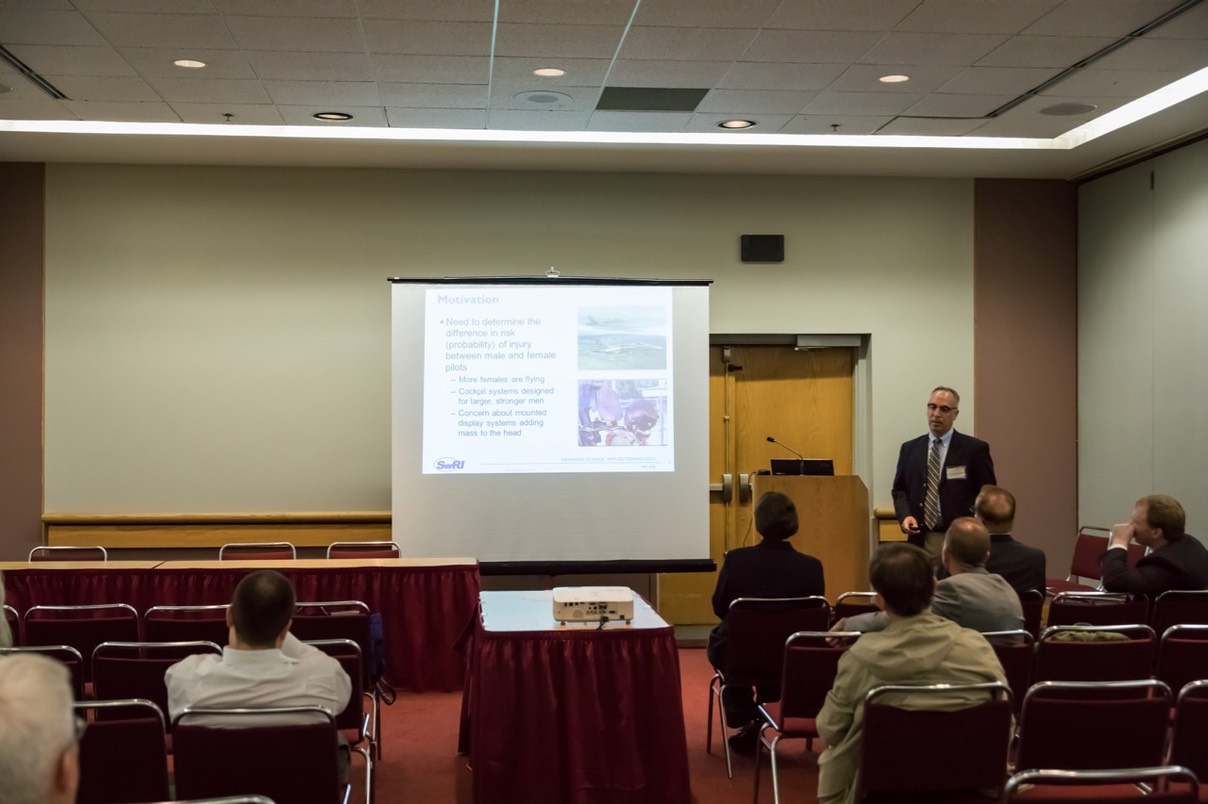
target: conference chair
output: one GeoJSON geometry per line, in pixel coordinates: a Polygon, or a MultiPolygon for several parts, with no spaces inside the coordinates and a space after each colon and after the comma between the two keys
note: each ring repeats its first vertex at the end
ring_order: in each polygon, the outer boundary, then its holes
{"type": "Polygon", "coordinates": [[[873,591],[851,591],[838,595],[832,611],[832,623],[849,617],[867,613],[874,613],[881,610],[874,602],[877,593],[873,591]]]}
{"type": "Polygon", "coordinates": [[[361,755],[365,764],[364,785],[366,804],[370,804],[374,786],[374,748],[376,740],[371,728],[373,699],[365,689],[363,682],[362,653],[356,642],[346,639],[305,641],[338,660],[351,681],[351,690],[349,700],[344,710],[335,716],[336,727],[341,731],[351,750],[361,755]],[[365,712],[365,701],[368,697],[371,711],[365,712]]]}
{"type": "Polygon", "coordinates": [[[316,804],[347,804],[351,786],[340,781],[337,726],[331,715],[319,706],[254,709],[231,709],[187,708],[173,720],[176,795],[187,799],[255,793],[282,802],[306,802],[316,804]]]}
{"type": "Polygon", "coordinates": [[[1037,590],[1027,590],[1019,594],[1020,602],[1024,617],[1024,627],[1032,636],[1034,640],[1039,638],[1042,628],[1042,622],[1046,597],[1043,591],[1037,590]]]}
{"type": "Polygon", "coordinates": [[[1198,800],[1199,783],[1195,774],[1187,768],[1176,765],[1114,770],[1077,771],[1065,770],[1030,770],[1019,772],[1009,778],[1004,789],[1004,802],[1024,804],[1067,804],[1072,800],[1085,804],[1195,804],[1198,800]]]}
{"type": "Polygon", "coordinates": [[[717,669],[710,681],[706,734],[706,752],[711,753],[714,702],[716,698],[728,776],[732,779],[732,761],[729,743],[725,738],[729,729],[744,724],[728,724],[721,701],[725,688],[731,685],[756,688],[757,703],[779,697],[780,677],[783,667],[784,644],[791,635],[800,631],[826,631],[830,622],[830,606],[823,596],[794,598],[736,598],[729,607],[725,619],[727,627],[726,667],[717,669]]]}
{"type": "Polygon", "coordinates": [[[3,604],[4,616],[12,637],[12,641],[14,645],[18,645],[22,643],[21,632],[21,620],[19,612],[13,607],[7,604],[3,604]]]}
{"type": "Polygon", "coordinates": [[[370,541],[366,542],[334,542],[327,547],[326,555],[327,559],[386,558],[399,558],[401,554],[398,545],[392,541],[370,541]]]}
{"type": "Polygon", "coordinates": [[[1189,683],[1180,689],[1176,702],[1173,733],[1169,760],[1171,764],[1184,766],[1190,769],[1200,778],[1208,779],[1208,680],[1202,679],[1189,683]]]}
{"type": "Polygon", "coordinates": [[[1037,682],[1026,694],[1020,718],[1016,770],[1055,768],[1075,770],[1099,770],[1161,765],[1164,759],[1169,713],[1173,701],[1170,689],[1159,680],[1140,680],[1104,682],[1037,682]]]}
{"type": "Polygon", "coordinates": [[[805,739],[807,750],[811,750],[814,737],[818,737],[816,718],[835,679],[838,661],[854,640],[860,636],[860,632],[803,631],[792,634],[785,643],[779,700],[759,704],[758,708],[765,720],[757,745],[754,781],[754,802],[758,804],[762,751],[766,748],[769,752],[774,801],[780,804],[777,759],[779,743],[792,739],[805,739]]]}
{"type": "Polygon", "coordinates": [[[85,663],[81,654],[77,649],[69,645],[60,644],[58,645],[34,645],[16,646],[5,648],[0,647],[0,656],[10,655],[22,653],[36,653],[44,655],[63,663],[69,670],[73,696],[77,702],[85,699],[85,663]]]}
{"type": "Polygon", "coordinates": [[[162,710],[147,699],[122,699],[98,701],[78,702],[73,705],[79,720],[84,720],[93,715],[79,743],[80,782],[77,800],[80,804],[125,804],[129,802],[158,802],[170,797],[164,717],[162,710]]]}
{"type": "MultiPolygon", "coordinates": [[[[1095,591],[1101,587],[1101,574],[1099,559],[1107,548],[1110,530],[1105,528],[1084,526],[1079,529],[1077,536],[1068,576],[1064,579],[1046,579],[1046,586],[1050,595],[1066,591],[1095,591]],[[1092,585],[1079,582],[1077,578],[1084,578],[1095,583],[1092,585]]],[[[1128,547],[1127,565],[1131,568],[1145,555],[1146,547],[1131,543],[1128,547]]]]}
{"type": "Polygon", "coordinates": [[[1143,624],[1149,622],[1149,602],[1145,595],[1137,594],[1095,592],[1062,592],[1055,595],[1050,603],[1047,622],[1048,626],[1065,625],[1112,625],[1143,624]]]}
{"type": "Polygon", "coordinates": [[[1154,602],[1150,623],[1157,634],[1164,634],[1168,628],[1174,625],[1192,624],[1197,625],[1208,625],[1208,590],[1176,590],[1165,592],[1159,595],[1154,602]]]}
{"type": "Polygon", "coordinates": [[[28,556],[28,562],[55,561],[107,561],[108,557],[107,550],[101,546],[37,546],[32,549],[28,556]]]}
{"type": "Polygon", "coordinates": [[[1151,678],[1158,645],[1152,629],[1145,625],[1120,625],[1116,626],[1053,626],[1045,629],[1036,647],[1035,681],[1118,681],[1151,678]]]}
{"type": "Polygon", "coordinates": [[[1158,649],[1157,668],[1155,676],[1170,686],[1172,690],[1182,690],[1188,683],[1208,677],[1208,625],[1189,625],[1172,625],[1162,634],[1158,649]]]}
{"type": "Polygon", "coordinates": [[[160,642],[203,641],[213,642],[219,645],[226,645],[229,640],[229,627],[226,621],[226,614],[230,604],[209,605],[162,605],[149,607],[142,617],[143,634],[146,641],[160,642]]]}
{"type": "Polygon", "coordinates": [[[276,804],[273,800],[267,797],[258,795],[241,795],[239,796],[226,796],[217,798],[195,799],[186,800],[178,799],[167,802],[160,802],[157,804],[276,804]]]}
{"type": "Polygon", "coordinates": [[[1013,710],[1010,688],[999,682],[972,684],[888,685],[875,688],[867,694],[864,705],[863,735],[856,802],[906,801],[987,802],[984,791],[1001,789],[1006,779],[1013,710]],[[983,702],[951,709],[974,696],[984,696],[983,702]]]}
{"type": "Polygon", "coordinates": [[[1013,703],[1017,714],[1024,698],[1031,684],[1035,653],[1034,641],[1030,632],[1024,629],[996,632],[986,632],[982,634],[992,646],[1002,666],[1009,686],[1012,692],[1013,703]]]}
{"type": "Polygon", "coordinates": [[[158,642],[102,642],[94,650],[91,657],[94,698],[101,700],[137,698],[152,701],[163,713],[168,711],[167,691],[164,680],[167,669],[188,655],[209,654],[221,656],[222,650],[216,643],[205,641],[158,642]]]}
{"type": "MultiPolygon", "coordinates": [[[[122,603],[68,606],[32,606],[24,614],[25,640],[29,645],[69,645],[78,650],[81,656],[90,658],[97,645],[107,641],[134,642],[140,639],[138,614],[132,606],[122,603]]],[[[83,665],[85,681],[91,681],[91,667],[86,661],[83,665]]]]}
{"type": "Polygon", "coordinates": [[[219,552],[219,560],[291,560],[296,559],[296,550],[294,545],[288,542],[259,542],[255,543],[228,543],[221,546],[219,552]]]}

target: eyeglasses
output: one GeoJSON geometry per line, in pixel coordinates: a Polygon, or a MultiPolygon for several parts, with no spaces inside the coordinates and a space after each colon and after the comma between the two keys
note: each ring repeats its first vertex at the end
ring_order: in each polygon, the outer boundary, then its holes
{"type": "Polygon", "coordinates": [[[930,412],[938,411],[943,414],[948,414],[959,409],[945,405],[937,405],[933,403],[927,403],[927,410],[930,412]]]}

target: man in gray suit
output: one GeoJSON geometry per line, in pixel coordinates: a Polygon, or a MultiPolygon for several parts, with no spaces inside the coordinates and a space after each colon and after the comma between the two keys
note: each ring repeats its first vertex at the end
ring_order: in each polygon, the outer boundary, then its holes
{"type": "MultiPolygon", "coordinates": [[[[936,583],[931,611],[964,627],[981,632],[1015,630],[1024,628],[1023,613],[1018,594],[1003,577],[988,572],[985,565],[990,552],[991,537],[984,525],[970,517],[962,517],[953,521],[946,533],[941,552],[941,561],[950,576],[936,583]]],[[[860,631],[865,632],[883,630],[889,621],[883,612],[853,616],[837,622],[832,630],[860,631]]]]}

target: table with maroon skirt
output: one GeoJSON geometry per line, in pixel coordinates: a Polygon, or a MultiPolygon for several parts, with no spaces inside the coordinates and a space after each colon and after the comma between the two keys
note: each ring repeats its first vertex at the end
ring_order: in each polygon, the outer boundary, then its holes
{"type": "Polygon", "coordinates": [[[465,675],[465,660],[456,646],[476,612],[480,585],[477,564],[471,559],[305,559],[289,561],[196,561],[20,562],[2,563],[7,604],[22,612],[34,605],[74,605],[98,603],[128,603],[141,613],[153,605],[200,605],[228,603],[238,581],[251,570],[271,568],[283,572],[294,585],[299,600],[361,600],[382,616],[388,659],[386,680],[396,687],[415,691],[436,690],[447,691],[461,688],[465,675]]]}
{"type": "Polygon", "coordinates": [[[469,756],[477,804],[520,802],[531,804],[686,804],[691,800],[677,648],[673,629],[638,597],[633,623],[610,622],[607,627],[560,625],[553,620],[551,592],[481,592],[479,618],[468,645],[468,672],[463,698],[460,750],[469,756]]]}

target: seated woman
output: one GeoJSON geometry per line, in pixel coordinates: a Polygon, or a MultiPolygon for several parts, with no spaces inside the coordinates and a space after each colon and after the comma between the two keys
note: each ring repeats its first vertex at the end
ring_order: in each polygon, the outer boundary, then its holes
{"type": "MultiPolygon", "coordinates": [[[[821,596],[825,593],[823,567],[817,558],[796,551],[788,541],[798,531],[798,517],[794,504],[785,494],[769,491],[760,497],[754,511],[755,528],[762,538],[758,545],[731,550],[726,554],[712,599],[713,610],[722,621],[710,635],[707,650],[708,658],[715,668],[724,668],[726,657],[726,613],[732,601],[741,597],[778,598],[821,596]]],[[[729,739],[731,749],[740,754],[754,753],[760,723],[753,689],[727,686],[722,700],[728,724],[742,726],[729,739]]]]}

